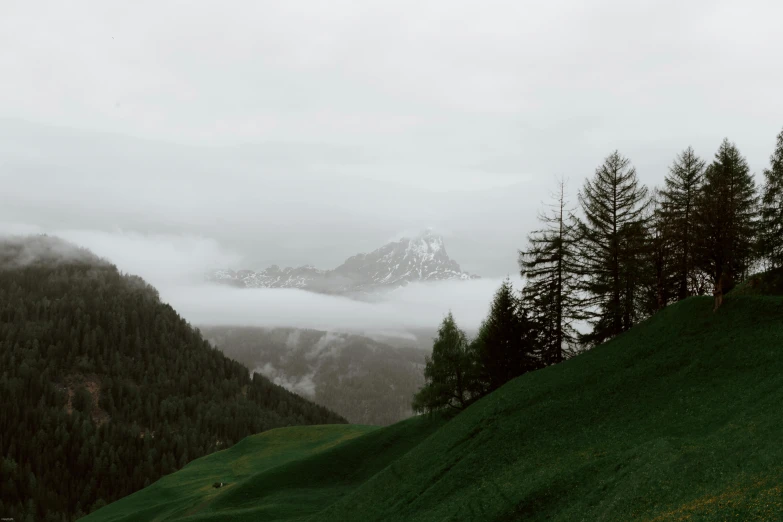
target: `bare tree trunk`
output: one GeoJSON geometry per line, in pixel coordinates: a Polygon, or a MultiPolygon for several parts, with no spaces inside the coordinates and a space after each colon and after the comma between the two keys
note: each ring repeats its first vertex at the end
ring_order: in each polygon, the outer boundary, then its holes
{"type": "Polygon", "coordinates": [[[714,298],[714,306],[713,311],[717,311],[722,304],[723,297],[722,284],[722,277],[718,279],[713,292],[714,298]]]}
{"type": "Polygon", "coordinates": [[[715,286],[715,289],[713,293],[715,300],[714,308],[713,311],[716,311],[722,305],[724,294],[724,292],[731,290],[733,287],[733,277],[730,271],[724,269],[721,273],[715,286]]]}

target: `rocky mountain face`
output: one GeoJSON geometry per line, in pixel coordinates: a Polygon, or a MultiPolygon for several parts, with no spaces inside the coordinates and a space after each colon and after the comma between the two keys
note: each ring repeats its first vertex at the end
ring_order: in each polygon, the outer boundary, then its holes
{"type": "Polygon", "coordinates": [[[458,263],[448,256],[442,237],[428,230],[415,238],[404,238],[387,244],[367,254],[358,254],[347,259],[343,264],[332,270],[320,270],[310,265],[281,268],[275,265],[258,272],[247,270],[218,270],[207,276],[210,280],[239,287],[256,288],[298,288],[317,292],[342,294],[356,292],[370,292],[381,289],[403,286],[411,282],[446,280],[466,280],[480,277],[462,271],[458,263]]]}

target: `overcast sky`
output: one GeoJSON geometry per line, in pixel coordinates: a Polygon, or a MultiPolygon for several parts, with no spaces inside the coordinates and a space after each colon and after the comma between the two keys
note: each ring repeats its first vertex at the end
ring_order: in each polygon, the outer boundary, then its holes
{"type": "Polygon", "coordinates": [[[213,244],[240,267],[309,264],[331,269],[353,253],[375,249],[401,233],[433,227],[445,235],[448,252],[467,270],[495,279],[516,271],[516,254],[558,175],[570,178],[572,194],[614,148],[631,158],[644,182],[659,184],[675,154],[689,145],[709,159],[725,136],[736,142],[757,175],[765,166],[783,122],[783,1],[718,1],[376,1],[108,2],[4,0],[0,7],[0,221],[7,230],[71,230],[142,234],[152,237],[193,238],[213,244]]]}

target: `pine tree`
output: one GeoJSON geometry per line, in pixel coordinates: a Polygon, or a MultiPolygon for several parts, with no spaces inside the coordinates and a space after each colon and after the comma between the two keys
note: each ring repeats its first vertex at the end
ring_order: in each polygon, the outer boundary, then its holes
{"type": "Polygon", "coordinates": [[[671,250],[677,261],[673,271],[677,286],[677,299],[681,300],[695,293],[694,275],[695,265],[695,207],[704,176],[705,162],[697,156],[692,148],[688,147],[675,158],[665,179],[665,186],[660,192],[660,223],[667,223],[671,250]]]}
{"type": "Polygon", "coordinates": [[[514,291],[510,280],[506,279],[495,294],[488,316],[482,325],[477,342],[480,360],[480,378],[485,385],[487,391],[494,391],[510,380],[540,366],[541,359],[539,333],[527,310],[522,306],[514,291]]]}
{"type": "Polygon", "coordinates": [[[637,280],[641,274],[641,261],[644,248],[646,187],[639,183],[635,169],[627,158],[615,151],[607,157],[602,165],[598,167],[592,180],[586,180],[583,188],[579,193],[579,201],[585,218],[578,221],[579,238],[580,272],[583,279],[580,286],[585,296],[583,303],[584,309],[593,327],[593,332],[580,337],[585,344],[597,344],[630,328],[636,320],[637,280]]]}
{"type": "Polygon", "coordinates": [[[517,348],[518,320],[518,303],[509,280],[505,280],[496,293],[490,308],[489,315],[482,325],[480,332],[481,359],[485,382],[489,391],[493,391],[501,386],[511,378],[512,352],[517,348]]]}
{"type": "Polygon", "coordinates": [[[712,162],[705,171],[704,182],[697,201],[696,216],[698,245],[697,250],[699,268],[709,274],[714,290],[716,308],[720,306],[723,294],[732,288],[735,281],[745,277],[754,259],[754,247],[757,230],[757,196],[755,184],[746,160],[734,144],[724,139],[712,162]]]}
{"type": "Polygon", "coordinates": [[[576,344],[576,332],[572,324],[580,318],[577,285],[576,227],[565,196],[566,181],[560,180],[549,212],[539,214],[539,220],[544,227],[528,235],[528,249],[519,252],[519,263],[522,275],[526,280],[522,298],[532,317],[541,328],[543,357],[546,364],[556,364],[563,360],[565,352],[571,352],[576,344]]]}
{"type": "Polygon", "coordinates": [[[776,268],[783,267],[783,130],[778,134],[775,151],[770,158],[770,168],[764,171],[765,181],[761,203],[761,216],[760,253],[764,258],[770,268],[776,268]]]}
{"type": "MultiPolygon", "coordinates": [[[[652,285],[658,293],[659,282],[655,267],[652,272],[648,271],[650,260],[658,262],[655,258],[657,254],[653,248],[655,244],[651,239],[648,216],[645,205],[645,211],[642,215],[643,219],[623,224],[620,230],[620,250],[619,254],[620,278],[622,288],[621,307],[621,331],[626,331],[649,315],[644,305],[644,290],[645,284],[652,285]]],[[[648,205],[650,200],[645,200],[648,205]]]]}
{"type": "Polygon", "coordinates": [[[679,280],[677,271],[679,258],[676,254],[676,244],[674,238],[675,233],[671,215],[663,211],[661,191],[654,189],[647,205],[646,216],[647,227],[643,247],[643,258],[641,276],[641,282],[644,290],[639,297],[638,307],[642,316],[650,316],[677,299],[679,287],[679,280]]]}
{"type": "Polygon", "coordinates": [[[432,355],[427,360],[424,373],[425,377],[425,385],[415,394],[412,406],[415,412],[431,412],[445,408],[460,410],[465,408],[471,400],[471,390],[475,388],[471,381],[473,377],[472,370],[474,366],[471,361],[467,338],[464,332],[457,325],[451,312],[444,319],[439,328],[437,337],[434,342],[432,355]]]}

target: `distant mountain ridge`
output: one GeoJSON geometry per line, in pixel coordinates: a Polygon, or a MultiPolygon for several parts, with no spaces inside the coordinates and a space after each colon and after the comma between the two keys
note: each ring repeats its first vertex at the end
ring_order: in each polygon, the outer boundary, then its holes
{"type": "Polygon", "coordinates": [[[400,287],[412,282],[428,281],[476,279],[480,277],[463,271],[458,263],[448,256],[442,237],[428,229],[416,237],[400,239],[389,243],[369,253],[355,255],[333,270],[320,270],[311,265],[281,268],[275,264],[259,272],[248,270],[216,270],[208,275],[208,279],[219,283],[248,288],[296,288],[318,292],[342,294],[356,292],[371,292],[379,289],[400,287]]]}
{"type": "Polygon", "coordinates": [[[392,345],[357,334],[288,328],[223,327],[203,326],[198,329],[209,341],[226,355],[269,379],[274,383],[344,416],[349,422],[365,425],[389,425],[412,416],[411,397],[424,383],[425,356],[428,352],[416,347],[414,340],[392,345]]]}

